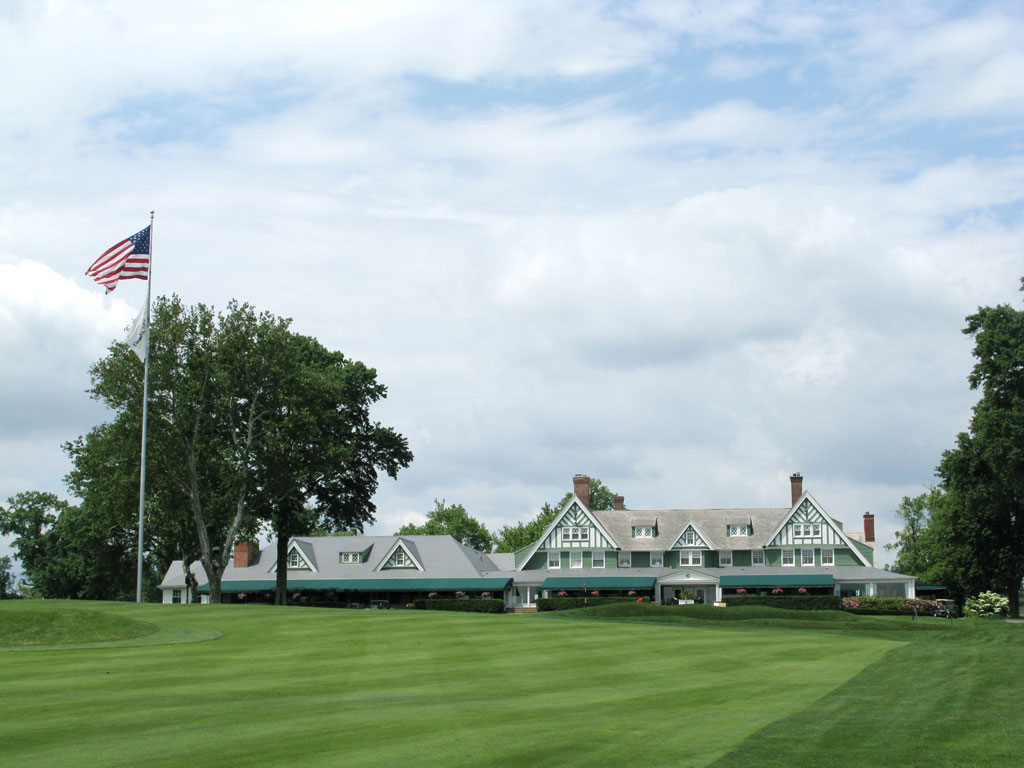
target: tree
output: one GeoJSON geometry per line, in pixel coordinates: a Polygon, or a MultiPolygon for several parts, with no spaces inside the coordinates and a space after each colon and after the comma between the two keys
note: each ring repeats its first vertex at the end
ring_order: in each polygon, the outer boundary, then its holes
{"type": "Polygon", "coordinates": [[[949,533],[958,549],[954,564],[962,584],[1005,591],[1009,599],[1011,615],[1019,614],[1019,594],[1024,575],[1024,312],[1005,305],[979,308],[978,312],[968,317],[964,333],[973,337],[976,362],[968,379],[972,389],[981,389],[981,397],[974,409],[968,431],[958,434],[956,448],[945,452],[937,471],[950,498],[949,533]]]}
{"type": "Polygon", "coordinates": [[[125,600],[134,595],[136,574],[134,551],[134,531],[107,517],[101,509],[92,509],[86,504],[75,506],[61,500],[51,493],[25,492],[9,498],[7,508],[0,508],[0,531],[17,536],[13,542],[26,574],[38,593],[47,598],[75,598],[109,600],[125,600]]]}
{"type": "MultiPolygon", "coordinates": [[[[573,496],[573,492],[568,492],[555,504],[545,503],[536,517],[529,521],[503,526],[495,536],[495,552],[515,552],[536,542],[561,510],[573,496]]],[[[590,493],[590,509],[599,510],[613,509],[616,494],[606,486],[597,478],[591,478],[589,483],[590,493]]]]}
{"type": "MultiPolygon", "coordinates": [[[[147,488],[147,545],[166,558],[181,555],[185,566],[198,557],[208,575],[211,601],[220,602],[222,576],[237,538],[254,536],[262,518],[285,540],[308,527],[302,515],[308,501],[324,525],[359,528],[374,515],[371,499],[380,468],[392,476],[413,459],[404,437],[369,421],[368,406],[387,394],[372,370],[289,330],[290,321],[233,301],[221,315],[203,304],[188,308],[175,296],[156,299],[152,310],[147,488]]],[[[138,478],[142,367],[127,346],[117,342],[91,370],[93,396],[113,410],[114,419],[66,446],[74,464],[68,483],[93,507],[123,508],[125,500],[113,497],[110,487],[123,491],[138,478]]]]}
{"type": "Polygon", "coordinates": [[[493,537],[484,525],[471,516],[461,504],[447,505],[444,500],[434,499],[434,509],[427,513],[427,520],[423,525],[407,524],[394,533],[398,536],[421,535],[449,535],[466,545],[482,552],[490,552],[493,545],[493,537]]]}
{"type": "Polygon", "coordinates": [[[12,559],[8,556],[4,556],[0,558],[0,599],[4,599],[15,596],[13,569],[12,559]]]}

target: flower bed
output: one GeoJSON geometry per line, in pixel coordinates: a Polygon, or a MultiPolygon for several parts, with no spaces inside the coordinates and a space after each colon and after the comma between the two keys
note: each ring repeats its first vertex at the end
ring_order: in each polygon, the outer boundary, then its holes
{"type": "Polygon", "coordinates": [[[913,615],[916,610],[917,615],[930,615],[939,606],[936,601],[926,600],[915,598],[901,598],[869,596],[842,598],[842,609],[852,613],[863,615],[913,615]]]}

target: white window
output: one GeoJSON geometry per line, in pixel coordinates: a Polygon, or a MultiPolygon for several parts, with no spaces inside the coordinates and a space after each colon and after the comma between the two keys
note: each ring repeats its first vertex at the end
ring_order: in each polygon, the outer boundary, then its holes
{"type": "Polygon", "coordinates": [[[722,567],[727,567],[732,566],[732,551],[720,551],[719,556],[719,565],[722,567]]]}
{"type": "Polygon", "coordinates": [[[680,566],[700,566],[702,563],[702,552],[698,550],[694,551],[682,550],[679,552],[680,566]]]}
{"type": "Polygon", "coordinates": [[[571,551],[570,554],[570,568],[583,568],[583,555],[582,551],[571,551]]]}
{"type": "Polygon", "coordinates": [[[631,556],[629,552],[621,551],[618,554],[618,567],[631,567],[631,556]]]}
{"type": "Polygon", "coordinates": [[[751,550],[751,564],[754,566],[763,566],[765,563],[765,554],[764,550],[757,549],[759,550],[751,550]]]}
{"type": "Polygon", "coordinates": [[[594,551],[592,554],[592,568],[605,568],[605,551],[594,551]]]}
{"type": "Polygon", "coordinates": [[[792,549],[782,549],[782,566],[795,566],[795,551],[792,549]]]}
{"type": "Polygon", "coordinates": [[[813,536],[816,537],[820,537],[821,535],[821,525],[819,524],[814,524],[813,527],[813,536]]]}
{"type": "Polygon", "coordinates": [[[834,549],[821,549],[821,566],[831,566],[835,565],[834,549]]]}
{"type": "Polygon", "coordinates": [[[182,589],[174,589],[172,592],[172,603],[180,604],[182,601],[182,589]]]}
{"type": "Polygon", "coordinates": [[[360,553],[354,552],[345,552],[340,554],[340,563],[360,563],[360,553]]]}
{"type": "Polygon", "coordinates": [[[406,554],[404,550],[398,549],[394,554],[394,562],[395,566],[402,567],[407,564],[406,554]]]}
{"type": "Polygon", "coordinates": [[[695,532],[692,528],[688,528],[681,538],[681,543],[685,546],[697,546],[697,537],[695,532]]]}
{"type": "MultiPolygon", "coordinates": [[[[802,523],[797,523],[793,525],[794,537],[804,537],[804,527],[802,523]]],[[[808,532],[810,531],[809,525],[807,528],[808,532]]]]}
{"type": "Polygon", "coordinates": [[[560,552],[556,551],[549,551],[547,557],[547,565],[548,569],[559,569],[561,561],[560,552]]]}
{"type": "Polygon", "coordinates": [[[747,525],[730,525],[728,528],[728,536],[732,537],[735,536],[749,536],[749,529],[747,525]]]}
{"type": "Polygon", "coordinates": [[[650,526],[637,526],[633,528],[633,538],[653,538],[654,534],[654,528],[650,526]]]}
{"type": "Polygon", "coordinates": [[[802,549],[801,565],[806,566],[813,566],[815,562],[814,551],[813,549],[802,549]]]}
{"type": "Polygon", "coordinates": [[[298,568],[302,565],[301,560],[299,553],[295,550],[291,550],[288,555],[287,560],[287,568],[298,568]]]}
{"type": "Polygon", "coordinates": [[[651,567],[663,567],[663,560],[664,552],[651,552],[650,557],[650,563],[651,567]]]}
{"type": "Polygon", "coordinates": [[[562,529],[562,537],[563,541],[585,541],[589,539],[589,527],[567,527],[562,529]]]}

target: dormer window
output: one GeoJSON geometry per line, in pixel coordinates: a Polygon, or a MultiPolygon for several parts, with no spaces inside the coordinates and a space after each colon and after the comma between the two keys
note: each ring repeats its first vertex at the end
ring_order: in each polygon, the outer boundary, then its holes
{"type": "Polygon", "coordinates": [[[633,526],[633,538],[654,538],[654,530],[653,526],[633,526]]]}
{"type": "Polygon", "coordinates": [[[303,565],[302,560],[297,550],[293,549],[288,553],[287,560],[287,568],[298,568],[303,565]]]}
{"type": "Polygon", "coordinates": [[[698,542],[696,532],[692,528],[688,528],[681,538],[681,544],[684,546],[697,546],[698,542]]]}
{"type": "Polygon", "coordinates": [[[344,552],[339,555],[340,562],[344,564],[358,564],[361,560],[359,552],[344,552]]]}
{"type": "Polygon", "coordinates": [[[731,537],[750,536],[750,527],[747,525],[728,525],[728,536],[731,537]]]}
{"type": "Polygon", "coordinates": [[[405,551],[400,548],[395,552],[393,558],[393,562],[396,567],[403,567],[407,565],[407,560],[405,551]]]}

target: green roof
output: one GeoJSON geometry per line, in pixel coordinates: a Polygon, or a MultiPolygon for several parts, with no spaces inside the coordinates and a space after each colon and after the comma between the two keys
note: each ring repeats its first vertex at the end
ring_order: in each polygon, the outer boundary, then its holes
{"type": "Polygon", "coordinates": [[[623,577],[603,576],[601,577],[549,577],[541,585],[541,589],[574,589],[593,588],[597,589],[636,588],[653,588],[656,578],[652,577],[622,576],[623,577]]]}
{"type": "Polygon", "coordinates": [[[720,586],[724,588],[755,587],[803,587],[834,586],[834,577],[829,574],[785,574],[783,575],[724,575],[720,577],[720,586]]]}
{"type": "MultiPolygon", "coordinates": [[[[389,578],[380,579],[288,579],[288,591],[344,591],[367,592],[427,592],[431,591],[482,590],[502,591],[509,583],[511,578],[441,578],[429,579],[407,578],[403,579],[389,578]]],[[[223,581],[221,587],[223,593],[271,591],[275,589],[275,582],[272,578],[265,580],[249,580],[223,581]]],[[[209,593],[209,586],[205,585],[198,590],[202,593],[209,593]]]]}

